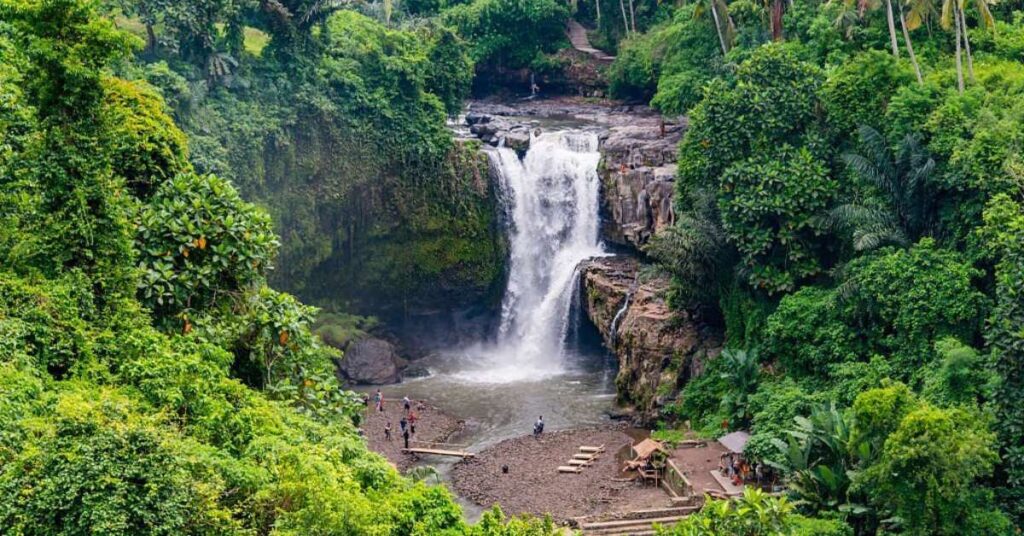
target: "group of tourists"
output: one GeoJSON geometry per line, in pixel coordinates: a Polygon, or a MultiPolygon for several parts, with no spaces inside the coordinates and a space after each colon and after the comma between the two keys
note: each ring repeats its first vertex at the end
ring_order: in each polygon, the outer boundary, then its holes
{"type": "MultiPolygon", "coordinates": [[[[414,410],[412,401],[407,396],[402,399],[403,413],[399,422],[400,430],[400,434],[404,441],[404,448],[408,449],[410,437],[416,435],[416,424],[419,418],[416,411],[414,410]]],[[[374,396],[375,411],[385,413],[385,407],[384,396],[379,388],[374,396]]],[[[393,441],[392,426],[392,422],[389,418],[385,423],[384,430],[385,441],[393,441]]],[[[422,402],[418,402],[415,409],[421,410],[426,407],[422,402]]],[[[364,396],[364,403],[368,408],[369,404],[369,398],[364,396]]]]}

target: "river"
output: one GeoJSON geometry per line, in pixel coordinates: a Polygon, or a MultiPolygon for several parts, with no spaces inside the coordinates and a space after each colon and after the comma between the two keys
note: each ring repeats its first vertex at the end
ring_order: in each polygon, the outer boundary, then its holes
{"type": "MultiPolygon", "coordinates": [[[[535,420],[542,415],[548,431],[609,423],[608,411],[614,408],[616,363],[580,310],[578,264],[585,259],[606,254],[599,236],[599,216],[598,135],[587,127],[560,127],[532,136],[529,150],[521,158],[514,150],[500,146],[487,149],[502,194],[510,245],[508,282],[502,302],[499,327],[492,339],[465,347],[448,349],[416,363],[430,371],[430,375],[383,388],[384,395],[391,400],[407,397],[426,400],[467,423],[464,430],[450,441],[470,445],[469,450],[478,451],[502,440],[530,433],[535,420]]],[[[453,462],[442,458],[424,460],[445,475],[453,462]]],[[[469,517],[477,516],[479,509],[466,504],[469,517]]]]}

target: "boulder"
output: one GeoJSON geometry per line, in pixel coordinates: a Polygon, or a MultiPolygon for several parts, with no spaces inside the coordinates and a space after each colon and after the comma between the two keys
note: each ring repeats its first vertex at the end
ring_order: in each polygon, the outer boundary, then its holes
{"type": "Polygon", "coordinates": [[[346,349],[343,356],[338,363],[338,369],[341,379],[352,383],[377,385],[395,383],[401,380],[401,372],[406,363],[398,354],[394,346],[390,342],[378,338],[368,337],[351,342],[346,349]]]}

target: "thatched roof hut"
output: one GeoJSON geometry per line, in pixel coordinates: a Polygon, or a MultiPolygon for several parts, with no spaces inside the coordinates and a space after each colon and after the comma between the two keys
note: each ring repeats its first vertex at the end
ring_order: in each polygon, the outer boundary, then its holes
{"type": "Polygon", "coordinates": [[[645,460],[651,457],[656,452],[660,452],[667,455],[669,453],[661,443],[657,441],[648,438],[632,446],[633,453],[636,460],[645,460]]]}

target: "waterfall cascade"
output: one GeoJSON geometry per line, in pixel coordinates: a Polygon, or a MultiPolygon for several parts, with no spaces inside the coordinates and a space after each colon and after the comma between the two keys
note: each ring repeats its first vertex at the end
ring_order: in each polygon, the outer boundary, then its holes
{"type": "Polygon", "coordinates": [[[495,348],[489,353],[493,359],[487,368],[468,373],[468,378],[486,381],[511,381],[544,377],[564,371],[564,346],[571,320],[573,293],[576,287],[578,265],[583,259],[604,254],[599,238],[599,182],[597,168],[600,158],[597,135],[591,132],[569,130],[545,133],[532,137],[529,149],[522,160],[513,149],[501,147],[491,152],[492,163],[509,206],[510,262],[508,283],[502,303],[500,325],[495,348]]]}

